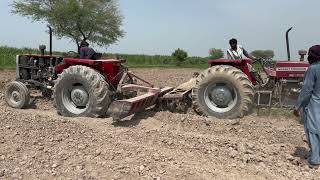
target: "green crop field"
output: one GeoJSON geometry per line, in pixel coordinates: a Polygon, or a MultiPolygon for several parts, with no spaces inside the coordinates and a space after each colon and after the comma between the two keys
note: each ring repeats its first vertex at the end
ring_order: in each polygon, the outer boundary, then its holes
{"type": "MultiPolygon", "coordinates": [[[[186,61],[180,66],[177,66],[174,58],[170,56],[160,55],[138,55],[120,54],[116,54],[119,56],[127,60],[126,65],[130,67],[139,67],[143,68],[150,67],[168,67],[172,68],[176,67],[191,68],[204,68],[208,67],[208,58],[198,57],[188,57],[186,61]]],[[[39,51],[35,49],[25,48],[16,48],[1,46],[0,49],[0,69],[10,69],[15,68],[15,59],[16,55],[21,54],[39,54],[39,51]]],[[[117,56],[114,54],[103,54],[104,57],[114,58],[117,56]]],[[[64,52],[55,52],[52,54],[62,55],[64,52]]]]}
{"type": "Polygon", "coordinates": [[[37,51],[32,49],[27,48],[17,49],[19,48],[4,47],[0,47],[0,66],[2,69],[13,68],[15,67],[15,56],[18,54],[34,53],[37,51]]]}
{"type": "MultiPolygon", "coordinates": [[[[185,62],[182,63],[181,66],[177,66],[176,61],[172,56],[160,55],[141,55],[119,54],[104,54],[103,57],[112,58],[119,56],[127,60],[126,66],[130,67],[145,68],[152,67],[175,68],[199,68],[204,69],[208,67],[208,58],[202,57],[188,57],[185,62]]],[[[21,54],[40,54],[39,50],[35,49],[27,48],[15,48],[3,46],[0,46],[0,69],[11,69],[15,68],[15,59],[16,55],[21,54]]],[[[58,55],[62,55],[64,52],[53,52],[53,54],[58,55]]],[[[254,65],[255,68],[262,69],[256,65],[254,65]]]]}

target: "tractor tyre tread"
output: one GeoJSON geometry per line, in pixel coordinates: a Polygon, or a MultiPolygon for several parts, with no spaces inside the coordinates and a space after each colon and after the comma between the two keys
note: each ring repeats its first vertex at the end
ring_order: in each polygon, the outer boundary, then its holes
{"type": "Polygon", "coordinates": [[[254,89],[252,84],[247,75],[240,70],[234,67],[226,65],[217,65],[209,68],[200,74],[196,80],[196,84],[192,91],[192,100],[193,108],[199,115],[206,116],[214,116],[220,119],[229,119],[240,118],[249,113],[252,108],[254,96],[254,89]],[[216,78],[220,78],[218,77],[222,77],[227,79],[234,84],[240,96],[238,105],[234,108],[228,112],[224,113],[214,113],[209,110],[209,107],[206,106],[201,99],[203,99],[204,95],[200,93],[200,89],[205,87],[204,86],[208,83],[216,78]]]}
{"type": "Polygon", "coordinates": [[[55,105],[59,114],[63,116],[72,117],[76,117],[80,116],[85,117],[91,117],[96,118],[101,117],[105,117],[110,104],[111,104],[111,97],[108,83],[106,82],[105,77],[101,75],[98,71],[89,67],[80,65],[75,65],[77,66],[72,66],[65,70],[59,75],[56,83],[54,89],[53,96],[55,105]],[[75,77],[79,78],[86,82],[88,85],[89,100],[90,106],[84,113],[78,114],[74,114],[66,109],[61,102],[61,97],[62,89],[66,83],[71,83],[69,80],[75,77]]]}

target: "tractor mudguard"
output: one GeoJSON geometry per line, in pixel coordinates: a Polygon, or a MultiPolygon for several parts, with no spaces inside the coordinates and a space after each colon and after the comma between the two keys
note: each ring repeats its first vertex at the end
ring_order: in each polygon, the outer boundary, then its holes
{"type": "Polygon", "coordinates": [[[243,73],[247,75],[249,79],[252,83],[254,85],[258,84],[257,83],[255,79],[250,72],[248,65],[248,64],[252,64],[252,60],[248,59],[238,60],[220,59],[216,59],[212,60],[209,60],[208,63],[212,66],[222,65],[226,65],[234,67],[241,70],[243,73]]]}

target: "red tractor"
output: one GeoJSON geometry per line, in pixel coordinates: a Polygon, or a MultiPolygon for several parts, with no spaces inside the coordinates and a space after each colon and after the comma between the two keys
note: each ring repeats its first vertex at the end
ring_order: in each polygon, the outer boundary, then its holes
{"type": "Polygon", "coordinates": [[[275,101],[280,107],[290,103],[285,103],[286,98],[293,101],[297,96],[303,81],[303,76],[310,63],[306,62],[284,61],[270,62],[262,60],[259,63],[263,64],[263,70],[266,77],[262,83],[257,81],[255,77],[250,73],[247,63],[253,63],[249,60],[233,60],[219,59],[217,60],[210,60],[211,68],[208,69],[201,73],[195,81],[195,85],[192,90],[193,106],[195,111],[203,115],[212,116],[219,118],[236,118],[248,114],[252,109],[252,105],[255,104],[259,106],[265,105],[271,108],[275,101]]]}
{"type": "Polygon", "coordinates": [[[220,118],[232,118],[241,117],[252,111],[252,105],[255,104],[260,108],[262,106],[268,106],[270,111],[271,105],[277,105],[281,107],[286,106],[292,107],[296,100],[302,86],[304,74],[307,70],[309,66],[308,62],[304,61],[304,56],[308,53],[303,50],[299,51],[300,61],[290,61],[290,54],[289,39],[288,35],[292,28],[290,28],[286,33],[288,60],[282,61],[274,61],[267,59],[259,59],[253,62],[250,60],[229,60],[225,59],[209,60],[210,68],[201,73],[195,81],[195,84],[192,90],[193,106],[195,111],[203,115],[214,116],[220,118]],[[261,67],[261,72],[257,74],[249,72],[248,64],[258,64],[258,67],[261,67]]]}
{"type": "Polygon", "coordinates": [[[98,60],[80,59],[77,57],[61,57],[52,55],[52,31],[49,26],[50,38],[50,55],[45,55],[45,46],[40,46],[41,54],[37,55],[30,54],[16,55],[16,81],[9,83],[6,87],[5,98],[8,105],[14,108],[24,108],[28,107],[30,100],[30,90],[40,90],[44,96],[53,97],[54,103],[58,113],[63,116],[74,117],[78,116],[93,117],[105,117],[109,109],[111,116],[117,120],[156,104],[157,98],[173,89],[171,88],[157,88],[133,74],[126,68],[122,65],[126,60],[110,59],[101,58],[98,60]],[[140,80],[146,85],[138,85],[133,82],[140,80]],[[143,94],[137,95],[138,92],[143,94]]]}
{"type": "Polygon", "coordinates": [[[288,86],[298,87],[308,66],[308,62],[280,61],[273,63],[263,60],[257,62],[262,63],[263,69],[267,76],[263,82],[259,84],[251,74],[246,63],[251,63],[251,60],[229,60],[221,59],[209,61],[210,68],[199,74],[188,82],[181,85],[175,88],[170,87],[158,88],[135,75],[122,65],[126,61],[119,59],[107,59],[101,58],[97,60],[80,59],[77,57],[60,57],[52,55],[52,31],[50,27],[50,55],[45,55],[45,46],[40,46],[41,55],[35,55],[28,54],[16,56],[16,81],[9,83],[6,87],[5,98],[8,105],[14,108],[25,108],[29,105],[30,99],[30,90],[40,90],[44,96],[48,96],[52,97],[58,113],[63,116],[74,117],[84,116],[87,117],[104,117],[108,114],[116,120],[121,119],[152,106],[157,105],[171,109],[193,107],[200,115],[213,116],[219,118],[234,118],[241,117],[248,113],[254,103],[254,98],[256,93],[258,99],[257,103],[260,104],[260,94],[266,93],[277,96],[283,92],[283,87],[288,86]],[[267,88],[269,91],[262,91],[261,88],[267,88]],[[137,81],[141,81],[138,85],[137,81]]]}

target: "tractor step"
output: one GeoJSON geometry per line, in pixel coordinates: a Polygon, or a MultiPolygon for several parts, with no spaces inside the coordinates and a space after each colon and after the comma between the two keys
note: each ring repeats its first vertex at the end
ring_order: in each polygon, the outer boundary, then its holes
{"type": "Polygon", "coordinates": [[[266,107],[268,108],[268,113],[270,116],[272,104],[272,99],[273,91],[256,91],[255,95],[256,97],[256,101],[257,113],[259,116],[261,108],[266,107]]]}

